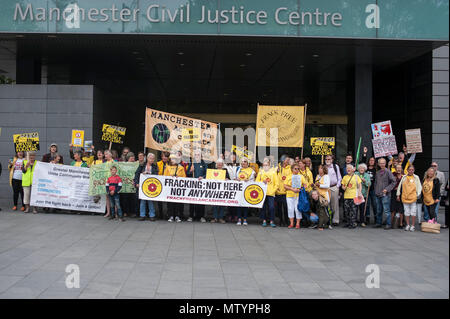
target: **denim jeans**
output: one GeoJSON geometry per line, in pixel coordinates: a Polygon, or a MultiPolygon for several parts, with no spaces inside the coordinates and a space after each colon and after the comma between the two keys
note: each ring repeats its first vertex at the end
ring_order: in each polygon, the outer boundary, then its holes
{"type": "Polygon", "coordinates": [[[370,218],[370,208],[372,207],[374,218],[377,214],[377,205],[375,191],[372,189],[370,189],[367,202],[366,214],[367,215],[365,216],[370,218]]]}
{"type": "Polygon", "coordinates": [[[424,221],[428,222],[431,218],[430,214],[429,209],[433,209],[434,210],[435,220],[437,222],[438,215],[439,209],[439,204],[435,204],[430,206],[423,204],[423,209],[424,213],[423,218],[424,216],[424,221]],[[436,207],[433,207],[434,206],[436,207]]]}
{"type": "Polygon", "coordinates": [[[151,218],[155,217],[155,210],[153,202],[149,200],[141,200],[140,205],[140,216],[141,218],[145,217],[146,213],[146,206],[148,207],[149,213],[149,217],[151,218]]]}
{"type": "Polygon", "coordinates": [[[225,206],[213,206],[213,217],[216,219],[223,219],[224,215],[225,206]]]}
{"type": "Polygon", "coordinates": [[[238,207],[237,210],[237,215],[238,219],[241,219],[243,214],[243,219],[247,219],[248,213],[248,207],[238,207]]]}
{"type": "Polygon", "coordinates": [[[114,217],[115,215],[115,206],[117,206],[117,212],[119,217],[122,218],[123,216],[123,214],[120,205],[120,199],[119,194],[115,193],[115,194],[111,196],[109,193],[108,196],[110,202],[111,210],[111,215],[109,216],[114,217]]]}
{"type": "Polygon", "coordinates": [[[317,215],[313,216],[310,215],[310,213],[302,213],[302,215],[303,219],[304,219],[311,223],[318,223],[319,219],[319,217],[317,215]]]}
{"type": "Polygon", "coordinates": [[[260,212],[260,218],[263,220],[267,220],[267,216],[270,216],[270,221],[273,222],[275,218],[275,210],[274,206],[275,198],[272,196],[266,196],[266,198],[262,208],[260,212]]]}
{"type": "Polygon", "coordinates": [[[380,225],[382,224],[383,212],[386,217],[386,226],[391,226],[390,204],[391,199],[390,195],[386,195],[381,197],[376,196],[377,210],[376,220],[376,224],[380,225]]]}

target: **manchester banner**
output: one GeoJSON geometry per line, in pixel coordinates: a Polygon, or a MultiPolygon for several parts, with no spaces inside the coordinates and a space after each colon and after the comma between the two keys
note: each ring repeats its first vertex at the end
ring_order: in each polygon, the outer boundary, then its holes
{"type": "Polygon", "coordinates": [[[215,161],[217,158],[217,146],[216,142],[218,125],[215,123],[205,121],[147,108],[146,112],[145,147],[157,150],[171,152],[181,151],[184,156],[192,156],[195,150],[201,150],[204,161],[215,161]]]}
{"type": "Polygon", "coordinates": [[[26,152],[31,151],[36,151],[40,150],[39,141],[39,134],[38,132],[35,132],[31,133],[13,134],[13,140],[15,147],[15,152],[19,152],[22,151],[26,152]]]}
{"type": "Polygon", "coordinates": [[[33,175],[33,185],[31,193],[31,198],[30,205],[32,206],[84,211],[105,213],[106,197],[102,196],[93,197],[88,195],[89,183],[89,168],[71,166],[46,163],[37,161],[33,175]]]}
{"type": "Polygon", "coordinates": [[[263,146],[294,147],[303,147],[304,125],[304,116],[305,106],[280,106],[258,105],[257,113],[256,132],[256,146],[263,146]],[[277,134],[274,133],[271,129],[277,129],[277,134]],[[262,133],[259,129],[265,129],[265,133],[262,133]]]}
{"type": "Polygon", "coordinates": [[[89,173],[89,195],[93,196],[96,195],[106,194],[106,187],[105,185],[107,180],[111,175],[111,171],[110,173],[111,166],[115,166],[117,169],[117,175],[121,177],[122,181],[122,188],[120,193],[135,193],[136,191],[133,182],[135,175],[139,162],[112,162],[95,165],[91,165],[89,173]]]}
{"type": "Polygon", "coordinates": [[[225,181],[175,177],[154,175],[140,175],[139,199],[144,200],[165,201],[181,203],[201,204],[210,205],[262,208],[265,199],[267,188],[267,184],[255,182],[225,181]]]}

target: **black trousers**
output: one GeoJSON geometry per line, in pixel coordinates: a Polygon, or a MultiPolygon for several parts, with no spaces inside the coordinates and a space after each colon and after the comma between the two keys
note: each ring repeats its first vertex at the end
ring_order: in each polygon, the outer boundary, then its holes
{"type": "Polygon", "coordinates": [[[178,217],[183,218],[183,213],[184,205],[183,203],[179,203],[167,202],[168,212],[169,217],[178,217]]]}
{"type": "Polygon", "coordinates": [[[194,220],[198,220],[203,217],[205,217],[205,205],[195,204],[190,204],[189,209],[189,216],[194,220]]]}
{"type": "Polygon", "coordinates": [[[123,193],[125,194],[120,194],[120,198],[121,206],[123,213],[128,215],[130,218],[132,215],[136,215],[136,204],[135,199],[136,201],[136,197],[135,193],[123,193]]]}
{"type": "Polygon", "coordinates": [[[448,226],[449,218],[449,207],[447,204],[445,207],[445,225],[448,226]]]}
{"type": "Polygon", "coordinates": [[[289,220],[288,216],[287,209],[286,195],[276,195],[275,198],[275,204],[276,216],[281,219],[280,220],[280,226],[286,226],[289,224],[289,220]]]}
{"type": "Polygon", "coordinates": [[[22,206],[24,206],[23,200],[24,196],[24,193],[21,180],[13,179],[12,180],[13,196],[14,206],[17,206],[18,204],[18,199],[20,194],[22,201],[22,206]]]}

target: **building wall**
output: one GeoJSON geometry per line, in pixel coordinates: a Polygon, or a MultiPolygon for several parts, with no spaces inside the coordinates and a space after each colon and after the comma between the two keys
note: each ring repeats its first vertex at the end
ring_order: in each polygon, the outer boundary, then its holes
{"type": "Polygon", "coordinates": [[[12,191],[8,183],[9,173],[7,169],[8,160],[14,156],[14,146],[11,135],[19,133],[39,132],[40,142],[40,150],[37,157],[39,161],[44,153],[48,153],[49,145],[54,142],[58,144],[58,151],[64,158],[64,164],[70,164],[69,151],[69,145],[71,141],[71,129],[85,129],[85,139],[92,139],[93,113],[93,86],[89,85],[27,85],[0,85],[0,125],[1,129],[0,142],[0,159],[3,169],[0,179],[0,206],[12,207],[12,191]]]}
{"type": "Polygon", "coordinates": [[[448,178],[449,166],[449,48],[448,44],[433,51],[432,59],[433,77],[433,85],[432,92],[433,96],[432,101],[432,154],[433,160],[438,162],[440,170],[444,172],[448,178]]]}

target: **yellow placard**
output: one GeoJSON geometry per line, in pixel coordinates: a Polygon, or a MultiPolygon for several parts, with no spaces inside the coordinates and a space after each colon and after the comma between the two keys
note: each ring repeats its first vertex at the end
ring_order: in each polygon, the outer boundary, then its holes
{"type": "Polygon", "coordinates": [[[200,141],[201,139],[201,132],[200,128],[183,128],[182,131],[182,141],[185,142],[193,142],[200,141]]]}
{"type": "Polygon", "coordinates": [[[226,176],[226,171],[222,169],[207,169],[206,178],[206,179],[217,180],[225,180],[226,176]]]}
{"type": "Polygon", "coordinates": [[[71,144],[75,147],[83,147],[84,145],[84,130],[72,130],[72,137],[71,144]]]}
{"type": "Polygon", "coordinates": [[[102,131],[102,140],[104,141],[121,144],[123,143],[123,136],[124,138],[126,132],[126,128],[107,124],[103,124],[102,131]]]}
{"type": "Polygon", "coordinates": [[[36,151],[40,150],[39,141],[39,135],[38,131],[33,133],[29,133],[15,134],[13,136],[13,141],[15,145],[15,148],[16,152],[25,151],[25,152],[32,151],[36,151]]]}
{"type": "Polygon", "coordinates": [[[254,153],[243,148],[244,147],[239,147],[235,145],[232,145],[231,152],[234,152],[239,158],[243,157],[247,157],[250,161],[253,161],[254,155],[254,153]]]}
{"type": "Polygon", "coordinates": [[[311,137],[310,141],[312,150],[312,155],[332,155],[332,150],[334,149],[335,145],[335,138],[333,137],[311,137]]]}
{"type": "Polygon", "coordinates": [[[256,135],[256,146],[262,146],[295,147],[303,147],[304,127],[304,106],[280,106],[258,105],[256,126],[257,130],[256,135]]]}

